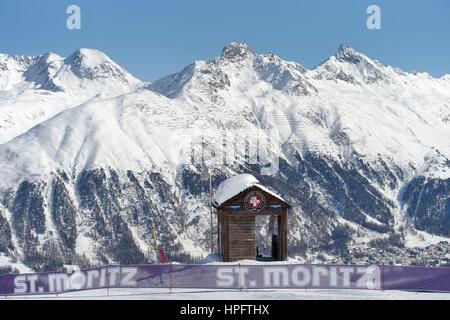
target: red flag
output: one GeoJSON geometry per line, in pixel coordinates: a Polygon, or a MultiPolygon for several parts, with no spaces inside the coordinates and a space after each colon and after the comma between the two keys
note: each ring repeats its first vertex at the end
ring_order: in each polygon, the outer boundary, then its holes
{"type": "Polygon", "coordinates": [[[166,264],[166,257],[163,249],[160,249],[159,252],[159,262],[164,264],[165,262],[166,264]]]}

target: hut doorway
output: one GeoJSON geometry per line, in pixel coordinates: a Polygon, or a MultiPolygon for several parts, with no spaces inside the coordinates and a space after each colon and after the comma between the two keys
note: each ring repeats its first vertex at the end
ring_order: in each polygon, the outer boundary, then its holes
{"type": "Polygon", "coordinates": [[[274,215],[256,215],[256,244],[257,248],[256,250],[257,254],[256,259],[259,261],[276,261],[281,260],[279,254],[279,240],[278,226],[279,222],[278,220],[278,216],[274,215]]]}

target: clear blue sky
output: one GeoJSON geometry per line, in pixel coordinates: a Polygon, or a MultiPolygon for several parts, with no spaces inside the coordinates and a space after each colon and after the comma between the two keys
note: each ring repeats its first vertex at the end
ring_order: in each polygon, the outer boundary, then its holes
{"type": "Polygon", "coordinates": [[[450,72],[450,0],[415,1],[411,0],[380,1],[352,0],[316,0],[312,1],[286,0],[269,1],[235,0],[107,0],[0,0],[0,52],[11,54],[39,54],[51,51],[66,56],[80,47],[96,48],[101,50],[142,80],[152,81],[161,76],[177,71],[194,60],[211,58],[219,55],[224,44],[233,41],[247,42],[256,52],[273,52],[285,59],[297,61],[309,68],[313,67],[334,53],[340,43],[346,43],[358,50],[386,64],[394,65],[406,70],[426,71],[438,76],[450,72]],[[71,4],[80,5],[82,12],[82,31],[71,31],[66,28],[66,7],[71,4]],[[378,4],[382,11],[382,30],[367,30],[366,25],[368,4],[378,4]]]}

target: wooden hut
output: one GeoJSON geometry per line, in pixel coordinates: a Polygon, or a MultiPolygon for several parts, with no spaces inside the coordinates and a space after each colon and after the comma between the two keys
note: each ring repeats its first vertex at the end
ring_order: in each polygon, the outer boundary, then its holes
{"type": "Polygon", "coordinates": [[[246,259],[257,260],[256,225],[256,215],[265,215],[271,217],[271,221],[275,221],[277,227],[275,232],[272,236],[272,255],[271,260],[280,261],[286,261],[288,256],[287,229],[288,208],[292,208],[283,198],[267,188],[261,185],[257,179],[251,175],[245,174],[232,177],[222,182],[217,189],[214,202],[214,206],[217,210],[218,226],[218,246],[225,262],[231,262],[246,259]]]}

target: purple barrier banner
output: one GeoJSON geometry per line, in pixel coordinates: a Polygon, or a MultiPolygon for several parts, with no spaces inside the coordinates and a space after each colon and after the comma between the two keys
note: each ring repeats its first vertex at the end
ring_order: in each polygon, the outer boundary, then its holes
{"type": "Polygon", "coordinates": [[[450,292],[450,268],[426,267],[415,267],[406,266],[402,267],[398,266],[393,267],[391,266],[384,266],[382,274],[382,287],[386,290],[401,290],[422,291],[445,292],[450,292]]]}
{"type": "Polygon", "coordinates": [[[53,294],[85,290],[112,288],[153,288],[230,289],[274,289],[278,288],[291,289],[349,289],[435,291],[450,292],[450,269],[444,268],[412,267],[380,266],[319,265],[277,264],[259,264],[253,265],[237,264],[190,265],[172,264],[157,265],[109,266],[75,271],[70,273],[62,273],[9,274],[0,277],[0,296],[53,294]]]}

